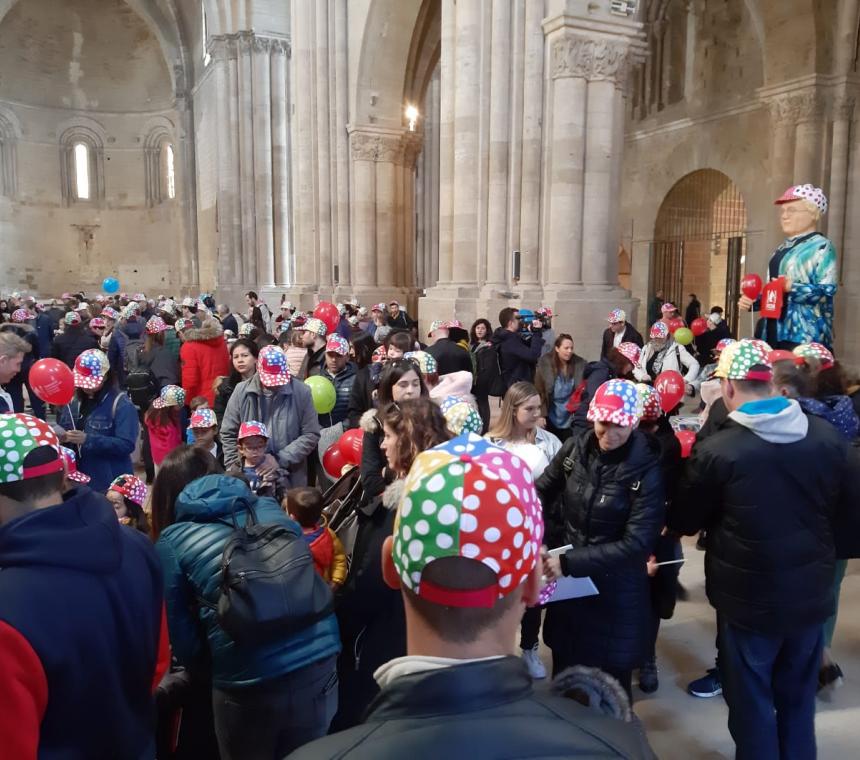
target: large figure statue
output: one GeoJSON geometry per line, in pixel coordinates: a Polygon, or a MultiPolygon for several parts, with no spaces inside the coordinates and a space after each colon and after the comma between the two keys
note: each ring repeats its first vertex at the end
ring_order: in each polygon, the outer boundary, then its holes
{"type": "MultiPolygon", "coordinates": [[[[822,190],[810,184],[791,186],[774,204],[780,206],[780,220],[782,229],[787,238],[772,255],[768,267],[769,281],[784,276],[784,298],[781,316],[777,319],[767,319],[765,338],[775,348],[791,349],[800,343],[817,342],[832,348],[833,334],[833,301],[837,286],[836,252],[831,242],[816,231],[817,224],[827,209],[827,200],[822,190]]],[[[738,302],[741,309],[759,311],[760,299],[755,302],[743,295],[738,302]]]]}

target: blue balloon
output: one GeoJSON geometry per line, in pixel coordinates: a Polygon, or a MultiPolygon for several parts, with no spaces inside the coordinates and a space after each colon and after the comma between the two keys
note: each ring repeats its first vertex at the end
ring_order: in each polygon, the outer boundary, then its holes
{"type": "Polygon", "coordinates": [[[116,278],[108,277],[103,280],[103,290],[107,293],[112,294],[118,292],[120,288],[120,283],[116,278]]]}

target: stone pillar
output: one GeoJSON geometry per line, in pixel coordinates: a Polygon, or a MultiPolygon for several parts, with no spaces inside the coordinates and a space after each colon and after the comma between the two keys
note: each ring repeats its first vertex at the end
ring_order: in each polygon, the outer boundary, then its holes
{"type": "Polygon", "coordinates": [[[320,289],[320,295],[327,299],[332,297],[333,276],[332,259],[332,210],[331,175],[331,150],[329,128],[329,119],[335,115],[331,113],[329,93],[330,80],[329,65],[329,47],[328,43],[329,25],[328,3],[324,2],[310,3],[314,7],[315,19],[314,27],[315,35],[314,51],[315,59],[316,146],[317,150],[316,168],[318,196],[317,203],[317,231],[319,264],[317,281],[320,289]]]}
{"type": "Polygon", "coordinates": [[[440,181],[439,246],[439,285],[448,285],[453,281],[454,201],[453,195],[455,166],[454,145],[454,119],[455,111],[453,82],[455,81],[457,63],[455,45],[457,33],[456,24],[456,15],[457,7],[454,0],[442,0],[441,21],[440,92],[440,181]]]}
{"type": "MultiPolygon", "coordinates": [[[[795,120],[791,98],[779,97],[769,101],[771,124],[771,149],[769,165],[770,183],[770,193],[773,200],[780,196],[786,188],[794,184],[794,154],[795,120]]],[[[775,210],[770,216],[767,223],[768,248],[775,247],[783,238],[778,215],[775,210]]]]}
{"type": "Polygon", "coordinates": [[[821,184],[822,180],[823,105],[818,94],[813,92],[796,96],[797,108],[797,122],[795,146],[794,171],[795,183],[811,183],[817,186],[821,184]]]}
{"type": "Polygon", "coordinates": [[[241,208],[242,252],[242,282],[256,288],[257,281],[256,228],[255,199],[254,126],[253,122],[254,104],[253,71],[252,60],[254,35],[250,32],[241,32],[236,37],[238,48],[237,60],[239,119],[239,188],[241,208]]]}
{"type": "Polygon", "coordinates": [[[288,46],[285,41],[277,41],[273,44],[271,61],[272,139],[273,200],[274,258],[275,284],[280,287],[288,287],[292,281],[291,252],[291,229],[289,201],[290,169],[288,98],[288,75],[287,66],[288,46]]]}
{"type": "Polygon", "coordinates": [[[218,171],[217,206],[219,237],[218,241],[217,288],[222,289],[235,283],[234,261],[237,254],[237,246],[234,238],[233,209],[235,202],[235,179],[231,157],[233,129],[231,124],[229,103],[231,96],[229,73],[228,46],[223,38],[210,46],[210,53],[213,60],[216,91],[217,136],[218,152],[218,171]]]}
{"type": "Polygon", "coordinates": [[[259,289],[274,286],[275,282],[273,194],[272,157],[272,124],[270,40],[256,36],[253,41],[253,138],[254,154],[253,171],[255,191],[254,198],[254,217],[256,232],[256,282],[259,289]]]}
{"type": "Polygon", "coordinates": [[[350,259],[350,243],[349,148],[347,129],[348,93],[347,4],[347,0],[334,0],[334,34],[335,44],[334,57],[335,82],[330,91],[335,103],[332,109],[334,121],[333,130],[335,161],[335,182],[332,190],[335,204],[335,219],[336,260],[339,271],[339,291],[352,293],[352,273],[350,259]]]}

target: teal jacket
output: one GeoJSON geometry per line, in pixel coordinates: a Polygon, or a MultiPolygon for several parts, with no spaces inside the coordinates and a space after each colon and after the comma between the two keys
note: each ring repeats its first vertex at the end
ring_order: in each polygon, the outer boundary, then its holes
{"type": "Polygon", "coordinates": [[[217,605],[221,575],[220,566],[223,549],[232,532],[231,505],[236,504],[237,522],[243,526],[247,513],[245,505],[252,503],[259,523],[279,523],[289,527],[301,538],[302,530],[272,499],[255,497],[243,481],[225,475],[209,475],[192,482],[180,493],[175,505],[175,522],[161,533],[155,547],[162,564],[170,640],[174,655],[182,665],[198,664],[211,654],[212,685],[223,688],[246,687],[277,678],[338,653],[340,649],[339,631],[334,614],[297,633],[263,645],[237,646],[220,627],[214,610],[195,601],[200,598],[217,605]]]}

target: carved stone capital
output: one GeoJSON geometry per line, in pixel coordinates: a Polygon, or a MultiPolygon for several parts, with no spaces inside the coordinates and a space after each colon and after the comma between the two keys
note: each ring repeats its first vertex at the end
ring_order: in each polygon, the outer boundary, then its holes
{"type": "Polygon", "coordinates": [[[423,134],[420,132],[409,132],[404,138],[404,165],[408,168],[414,168],[424,143],[423,134]]]}
{"type": "Polygon", "coordinates": [[[571,77],[582,78],[592,81],[603,80],[624,81],[628,64],[629,52],[629,45],[619,41],[592,38],[573,34],[565,34],[552,43],[550,67],[552,78],[571,77]]]}
{"type": "Polygon", "coordinates": [[[217,35],[210,37],[208,49],[214,60],[235,60],[239,53],[248,54],[252,52],[291,55],[290,40],[282,37],[270,37],[256,34],[251,31],[241,31],[233,34],[217,35]]]}
{"type": "Polygon", "coordinates": [[[352,133],[350,137],[350,147],[353,160],[358,160],[402,164],[404,160],[404,143],[403,138],[399,136],[368,132],[357,132],[352,133]]]}
{"type": "Polygon", "coordinates": [[[834,121],[852,121],[853,119],[855,104],[854,96],[842,94],[835,97],[832,102],[831,107],[831,113],[834,121]]]}
{"type": "Polygon", "coordinates": [[[822,100],[816,92],[800,92],[781,95],[771,99],[768,104],[773,122],[777,126],[790,126],[818,119],[823,116],[824,109],[822,100]]]}

